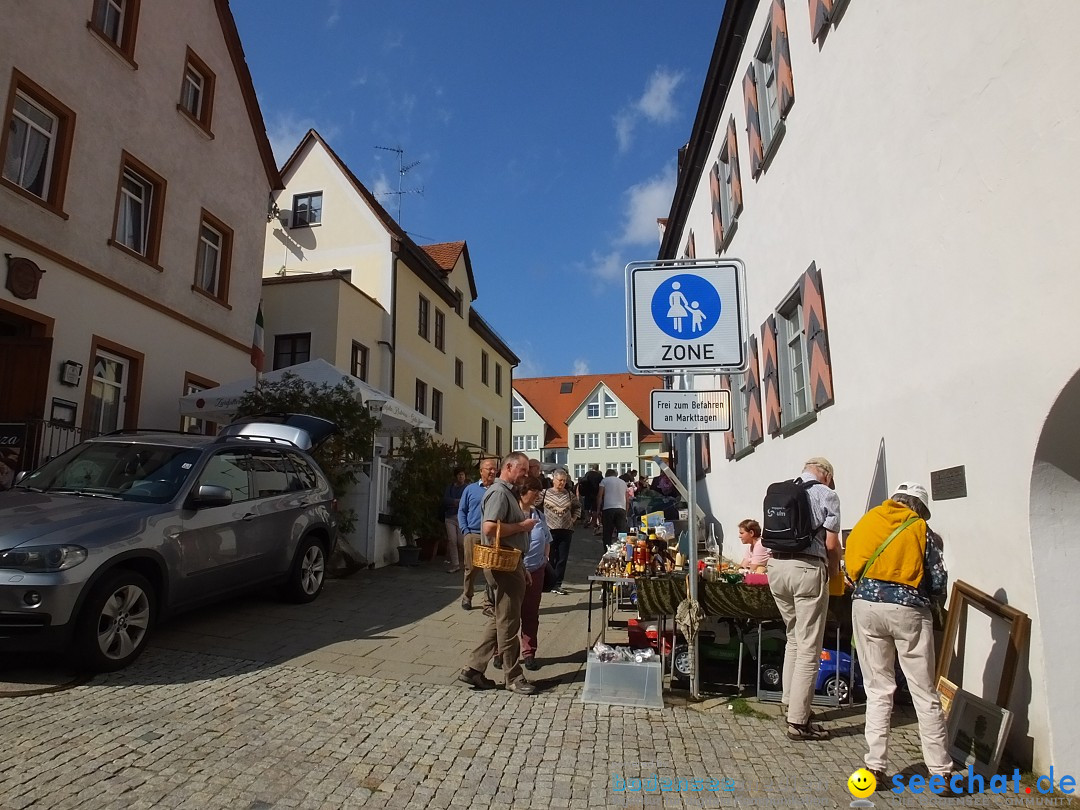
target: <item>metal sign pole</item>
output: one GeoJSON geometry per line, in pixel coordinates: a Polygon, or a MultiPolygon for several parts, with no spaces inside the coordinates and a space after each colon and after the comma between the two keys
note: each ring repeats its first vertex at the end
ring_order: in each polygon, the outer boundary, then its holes
{"type": "MultiPolygon", "coordinates": [[[[686,437],[687,482],[688,533],[689,597],[692,605],[697,604],[698,596],[697,554],[698,542],[696,527],[696,472],[695,433],[687,432],[686,437]]],[[[691,696],[697,700],[700,696],[699,635],[695,634],[691,648],[691,696]]],[[[693,390],[693,373],[685,372],[683,376],[685,390],[693,390]]]]}

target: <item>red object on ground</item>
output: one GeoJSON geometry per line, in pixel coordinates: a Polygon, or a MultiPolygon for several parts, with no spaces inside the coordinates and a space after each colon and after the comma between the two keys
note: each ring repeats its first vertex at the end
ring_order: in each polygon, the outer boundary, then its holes
{"type": "MultiPolygon", "coordinates": [[[[658,624],[654,621],[645,621],[637,619],[629,619],[627,626],[629,647],[636,649],[651,648],[659,651],[658,642],[658,624]]],[[[664,654],[669,655],[673,647],[673,628],[668,628],[665,632],[664,654]]]]}

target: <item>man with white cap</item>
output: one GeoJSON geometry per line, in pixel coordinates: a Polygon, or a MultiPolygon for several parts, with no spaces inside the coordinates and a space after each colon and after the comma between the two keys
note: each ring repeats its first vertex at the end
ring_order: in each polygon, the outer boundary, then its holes
{"type": "Polygon", "coordinates": [[[856,583],[852,603],[853,623],[867,698],[865,735],[869,749],[864,763],[880,782],[886,777],[890,723],[895,689],[895,664],[898,658],[917,714],[922,751],[929,773],[949,778],[953,764],[946,747],[946,727],[938,693],[934,684],[935,658],[931,597],[944,594],[947,582],[940,539],[926,524],[930,516],[927,491],[921,484],[907,482],[900,484],[888,500],[865,514],[852,530],[846,542],[845,561],[848,576],[856,583]]]}
{"type": "Polygon", "coordinates": [[[828,609],[830,576],[839,573],[841,547],[839,541],[840,522],[839,499],[835,491],[833,464],[823,457],[813,457],[807,461],[797,482],[804,485],[811,512],[812,536],[804,550],[795,552],[773,550],[769,570],[769,586],[786,628],[786,641],[783,677],[783,700],[787,705],[788,737],[794,740],[821,740],[829,738],[828,731],[811,722],[811,706],[824,638],[828,609]]]}

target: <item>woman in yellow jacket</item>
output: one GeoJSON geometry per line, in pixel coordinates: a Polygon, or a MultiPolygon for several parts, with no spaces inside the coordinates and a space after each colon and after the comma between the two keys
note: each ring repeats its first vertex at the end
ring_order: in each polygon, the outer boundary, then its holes
{"type": "Polygon", "coordinates": [[[895,687],[895,665],[898,658],[917,714],[924,762],[932,775],[950,776],[953,764],[946,748],[946,726],[934,681],[935,658],[931,598],[945,593],[947,583],[940,538],[926,525],[930,515],[927,492],[924,486],[910,482],[899,485],[890,499],[865,514],[854,527],[846,541],[845,564],[848,575],[856,582],[852,605],[853,624],[867,698],[865,734],[869,749],[864,759],[866,767],[873,772],[879,783],[886,778],[890,721],[895,687]]]}

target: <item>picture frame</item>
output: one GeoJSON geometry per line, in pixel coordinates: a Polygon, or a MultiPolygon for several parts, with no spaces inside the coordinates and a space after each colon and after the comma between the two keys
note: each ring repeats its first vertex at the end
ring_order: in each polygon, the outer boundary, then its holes
{"type": "Polygon", "coordinates": [[[83,365],[77,362],[68,360],[61,363],[60,378],[60,382],[65,385],[76,386],[80,384],[83,365]]]}
{"type": "Polygon", "coordinates": [[[966,582],[958,580],[953,584],[948,604],[945,628],[937,663],[936,676],[937,680],[949,678],[960,627],[968,608],[973,605],[991,616],[1007,621],[1011,625],[996,697],[996,705],[1004,709],[1009,705],[1016,674],[1023,649],[1027,643],[1030,630],[1030,619],[1027,614],[1001,602],[966,582]]]}
{"type": "Polygon", "coordinates": [[[61,399],[57,398],[53,398],[51,403],[50,420],[51,423],[75,428],[78,406],[76,402],[61,399]]]}
{"type": "Polygon", "coordinates": [[[1013,720],[1012,712],[962,689],[956,689],[951,705],[947,726],[947,749],[955,763],[966,765],[974,772],[989,777],[996,773],[1013,720]]]}
{"type": "Polygon", "coordinates": [[[937,679],[937,688],[943,712],[946,719],[949,717],[951,706],[954,699],[958,688],[956,684],[942,676],[937,679]]]}

